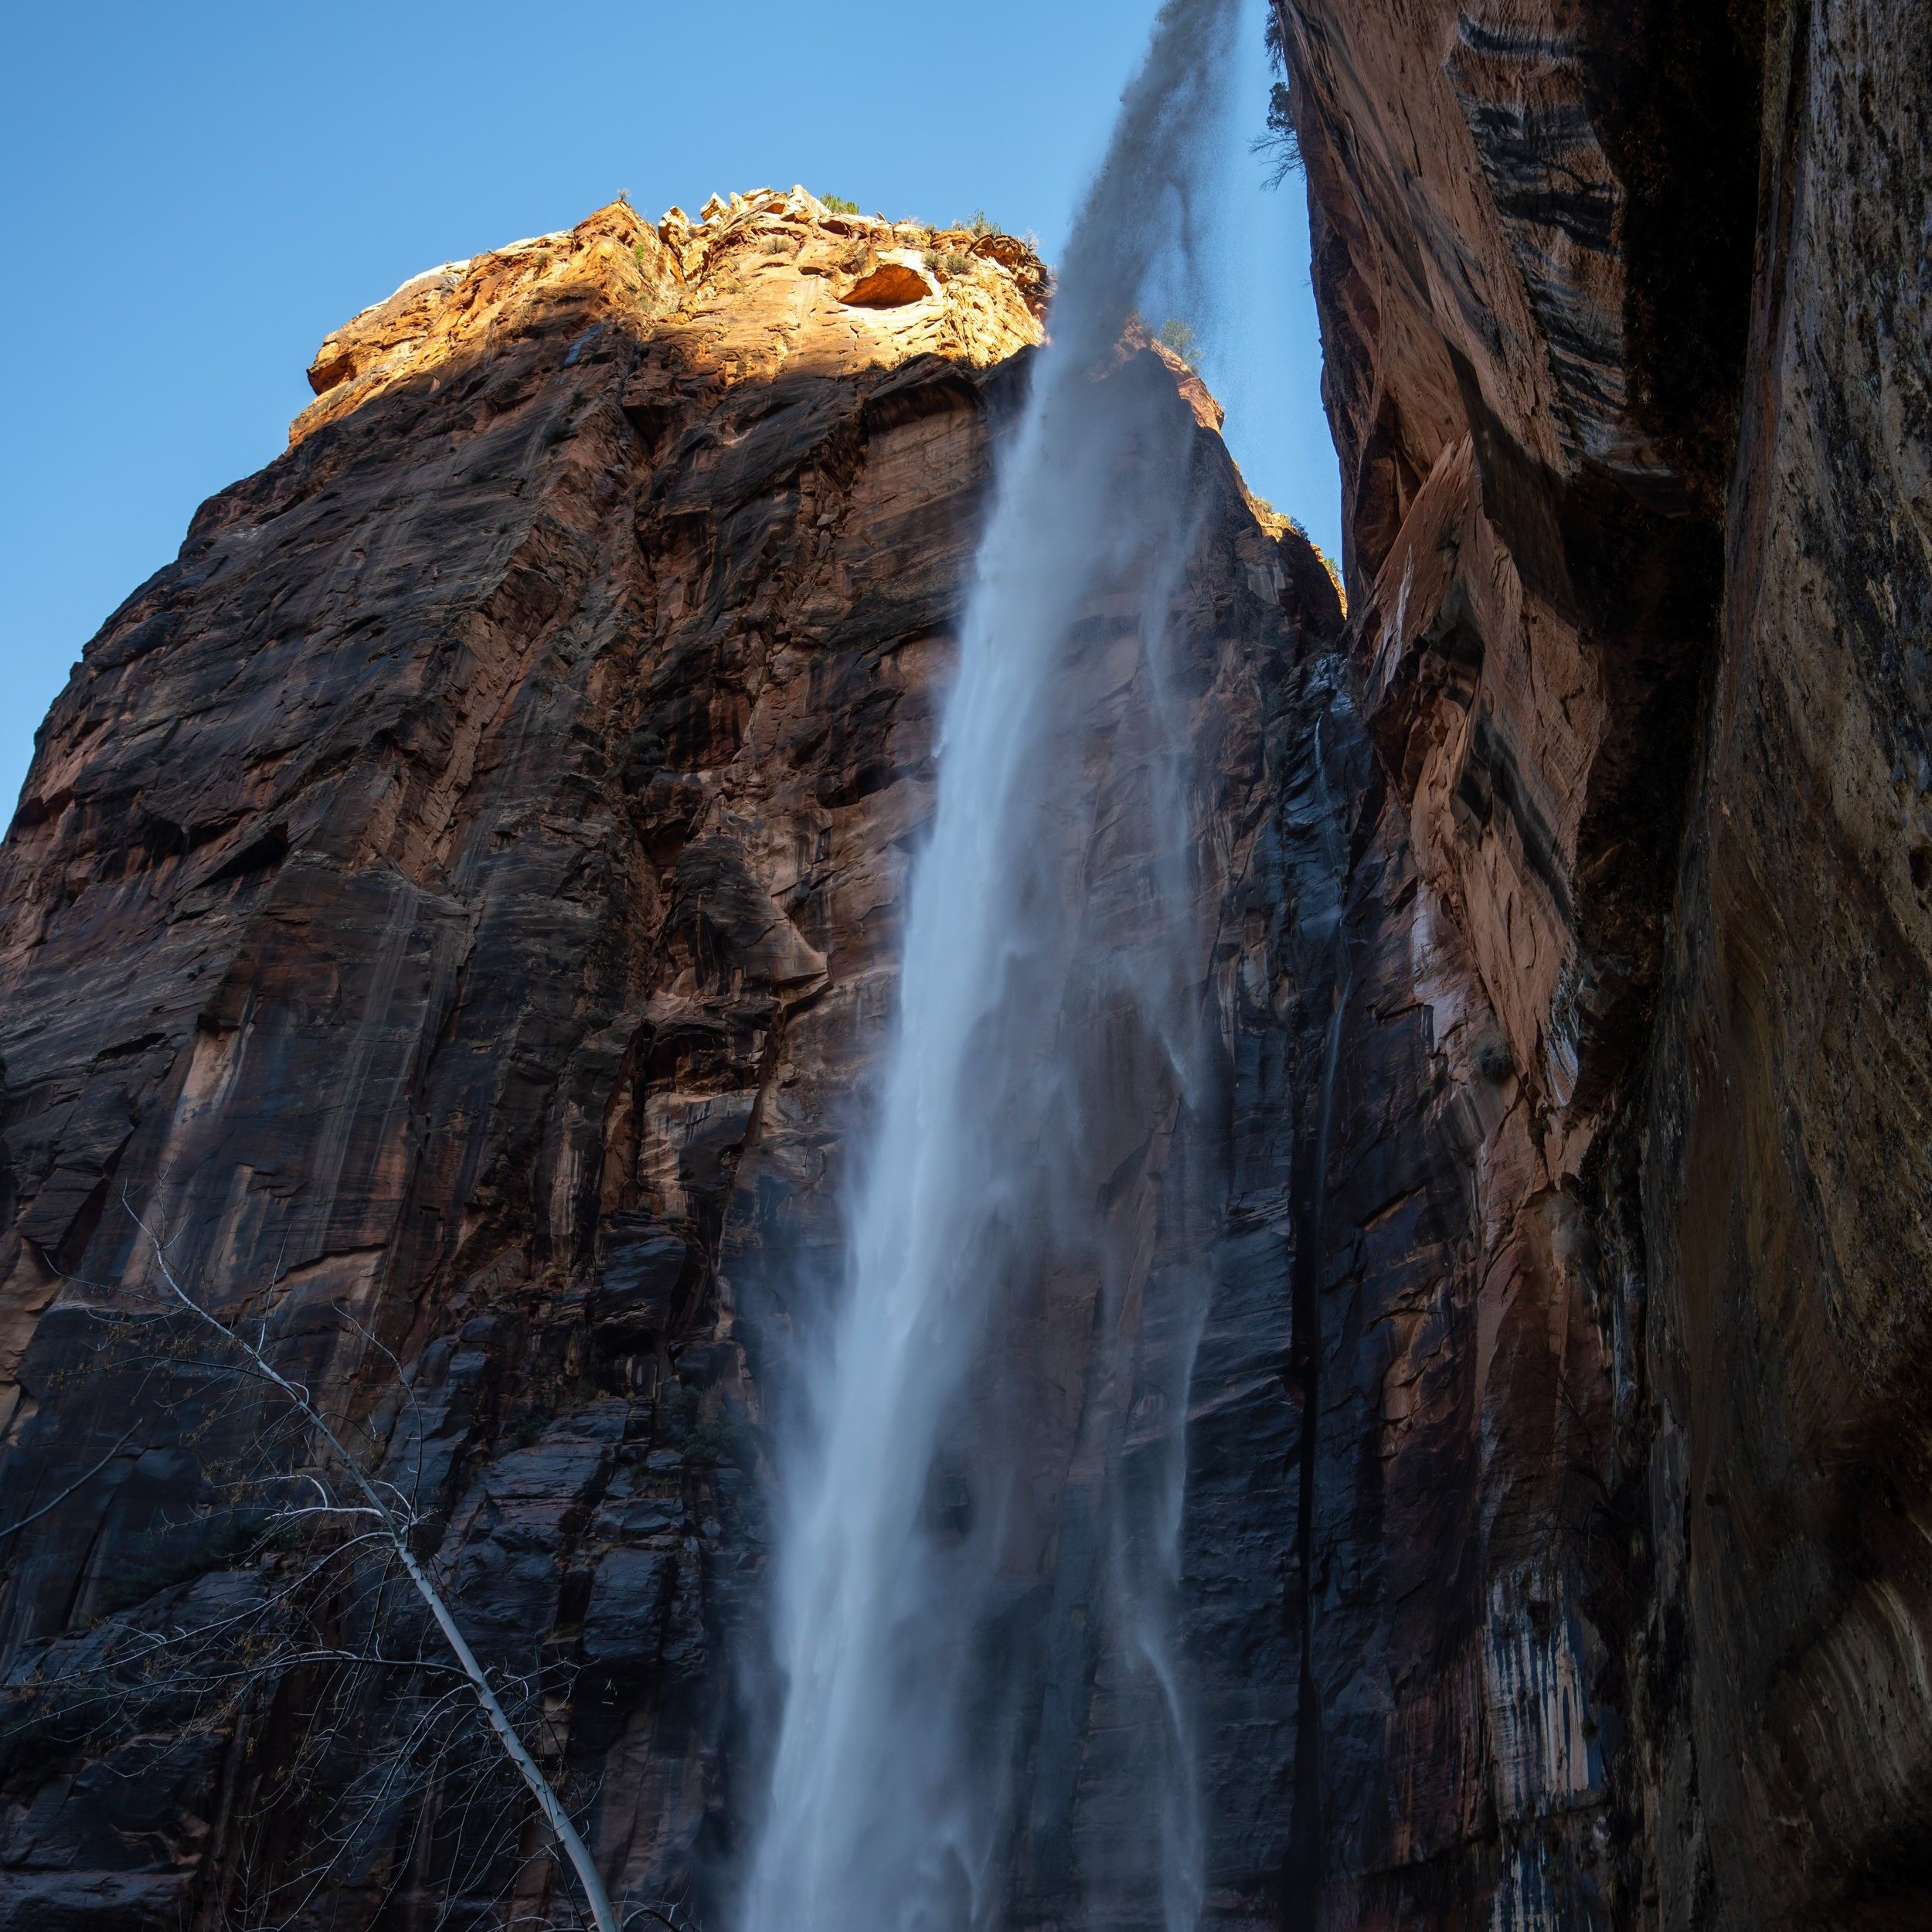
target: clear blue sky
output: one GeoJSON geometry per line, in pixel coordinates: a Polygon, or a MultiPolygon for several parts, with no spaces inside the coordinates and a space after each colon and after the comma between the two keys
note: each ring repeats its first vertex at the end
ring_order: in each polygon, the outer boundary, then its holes
{"type": "MultiPolygon", "coordinates": [[[[983,0],[969,10],[923,0],[819,0],[813,5],[691,0],[338,0],[329,7],[185,0],[162,6],[70,0],[13,11],[0,70],[0,185],[10,277],[0,308],[0,822],[12,814],[36,725],[90,634],[132,588],[173,555],[198,502],[275,457],[308,393],[302,371],[328,330],[424,267],[574,222],[623,189],[647,215],[720,191],[800,182],[894,215],[951,220],[977,209],[1056,248],[1156,10],[1156,0],[983,0]]],[[[1267,85],[1260,0],[1253,0],[1229,159],[1230,246],[1215,264],[1226,333],[1206,348],[1206,373],[1230,410],[1229,437],[1253,486],[1338,548],[1336,467],[1321,413],[1302,182],[1269,193],[1244,142],[1262,127],[1267,85]]]]}

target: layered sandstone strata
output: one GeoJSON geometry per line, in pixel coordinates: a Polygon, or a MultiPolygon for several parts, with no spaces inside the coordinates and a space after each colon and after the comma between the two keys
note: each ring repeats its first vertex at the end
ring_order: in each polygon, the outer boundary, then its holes
{"type": "MultiPolygon", "coordinates": [[[[443,1764],[376,1809],[344,1809],[355,1753],[310,1751],[317,1682],[298,1672],[226,1702],[145,1692],[139,1720],[64,1727],[56,1692],[121,1631],[232,1617],[267,1630],[303,1549],[269,1541],[233,1474],[273,1406],[132,1347],[128,1319],[155,1306],[145,1221],[198,1294],[288,1351],[427,1517],[420,1536],[480,1652],[540,1699],[539,1749],[571,1794],[617,1896],[722,1907],[757,1751],[760,1433],[798,1303],[836,1278],[839,1178],[891,1001],[908,856],[933,800],[932,728],[995,444],[1039,337],[1044,273],[1012,238],[840,216],[798,192],[752,195],[650,229],[628,209],[418,278],[328,338],[286,456],[202,508],[180,556],[110,620],[50,716],[4,859],[7,1521],[43,1509],[7,1543],[0,1620],[12,1690],[0,1925],[128,1928],[308,1900],[331,1923],[549,1903],[532,1844],[478,1837],[468,1767],[443,1764]]],[[[1218,1391],[1200,1429],[1193,1560],[1220,1911],[1265,1914],[1287,1852],[1300,1650],[1281,1604],[1298,1539],[1288,1337],[1297,1113],[1326,996],[1298,962],[1301,899],[1333,900],[1331,810],[1308,775],[1334,595],[1306,543],[1257,524],[1188,372],[1132,342],[1111,376],[1165,395],[1202,511],[1177,612],[1209,803],[1226,1103],[1211,1133],[1226,1182],[1224,1287],[1203,1346],[1218,1391]]],[[[1047,1537],[1035,1794],[1013,1884],[1049,1920],[1078,1913],[1074,1843],[1098,1856],[1122,1821],[1092,1816],[1088,1673],[1072,1530],[1047,1537]]],[[[425,1679],[396,1672],[334,1717],[368,1753],[426,1708],[425,1679]]],[[[1077,1522],[1105,1467],[1043,1471],[1042,1504],[1077,1522]]],[[[376,1651],[413,1639],[349,1603],[332,1641],[376,1651]]],[[[1092,1310],[1045,1340],[1077,1386],[1092,1310]]],[[[1107,608],[1083,631],[1104,646],[1138,614],[1107,608]]]]}
{"type": "MultiPolygon", "coordinates": [[[[1209,1138],[1225,1180],[1196,1385],[1184,1581],[1216,1923],[1385,1927],[1917,1926],[1932,1908],[1923,1114],[1932,1090],[1927,93],[1923,9],[1282,2],[1342,465],[1351,625],[1309,554],[1255,524],[1213,430],[1213,406],[1151,345],[1110,379],[1162,382],[1192,411],[1209,514],[1191,570],[1192,716],[1215,833],[1215,1006],[1226,1102],[1209,1138]]],[[[77,1658],[116,1617],[253,1600],[219,1527],[217,1417],[87,1372],[107,1318],[143,1292],[127,1207],[160,1224],[223,1306],[266,1312],[382,1439],[426,1471],[432,1539],[492,1657],[548,1687],[552,1762],[597,1792],[594,1836],[631,1898],[728,1873],[744,1818],[760,1402],[782,1377],[787,1298],[835,1271],[839,1168],[889,1000],[893,937],[912,840],[931,798],[930,730],[990,451],[1037,335],[1044,281],[1018,244],[837,216],[765,194],[646,230],[628,210],[452,265],[357,318],[325,345],[288,455],[203,511],[179,563],[116,614],[55,710],[5,857],[10,1669],[77,1658]],[[357,1311],[413,1383],[400,1439],[381,1376],[332,1311],[357,1311]]],[[[5,1849],[16,1923],[165,1923],[253,1872],[265,1719],[16,1757],[5,1849]]],[[[1087,1804],[1105,1726],[1073,1632],[1087,1607],[1057,1570],[1010,1888],[1016,1923],[1080,1920],[1080,1864],[1111,1828],[1087,1804]]],[[[460,1838],[398,1823],[328,1895],[353,1919],[475,1870],[460,1838]]],[[[1047,1506],[1074,1526],[1104,1472],[1051,1471],[1047,1506]]],[[[1067,1321],[1042,1338],[1076,1383],[1087,1345],[1067,1321]]]]}
{"type": "Polygon", "coordinates": [[[1311,1445],[1313,1693],[1305,1713],[1302,1906],[1322,1926],[1917,1925],[1932,1911],[1931,1433],[1920,1370],[1932,1321],[1921,1144],[1932,1070],[1925,634],[1932,607],[1927,230],[1932,29],[1923,7],[1285,2],[1278,9],[1314,223],[1328,402],[1344,464],[1354,679],[1389,790],[1369,802],[1351,888],[1353,987],[1341,1053],[1366,1078],[1345,1100],[1329,1160],[1335,1213],[1321,1281],[1321,1437],[1311,1445]]]}

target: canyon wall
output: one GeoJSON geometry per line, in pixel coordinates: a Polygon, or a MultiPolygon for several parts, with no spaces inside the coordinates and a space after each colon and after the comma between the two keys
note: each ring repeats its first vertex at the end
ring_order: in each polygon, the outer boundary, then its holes
{"type": "Polygon", "coordinates": [[[1300,1910],[1322,1926],[1917,1926],[1932,1912],[1932,1612],[1924,1117],[1932,1067],[1929,726],[1932,19],[1917,5],[1284,4],[1277,15],[1312,216],[1328,403],[1343,464],[1352,677],[1386,789],[1360,801],[1349,887],[1352,968],[1320,1291],[1300,1910]]]}
{"type": "MultiPolygon", "coordinates": [[[[702,1924],[726,1923],[772,1705],[760,1630],[769,1430],[798,1324],[839,1280],[841,1182],[891,1005],[909,852],[932,807],[932,730],[997,436],[1022,395],[1046,284],[1012,238],[839,216],[798,192],[753,195],[649,228],[620,203],[577,226],[421,276],[325,342],[286,456],[203,506],[180,556],[110,619],[49,716],[4,856],[5,1321],[2,1926],[37,1932],[236,1923],[427,1925],[571,1909],[490,1746],[447,1700],[434,1633],[328,1526],[283,1515],[304,1449],[280,1400],[165,1316],[155,1240],[189,1290],[304,1378],[376,1476],[422,1519],[414,1536],[577,1813],[621,1904],[677,1900],[702,1924]]],[[[1247,501],[1199,382],[1168,352],[1134,337],[1107,381],[1152,386],[1191,468],[1198,533],[1171,612],[1208,838],[1202,995],[1216,1019],[1219,1098],[1190,1159],[1209,1218],[1165,1209],[1158,1150],[1124,1144],[1101,1163],[1120,1212],[1215,1257],[1189,1547],[1217,1914],[1266,1921],[1288,1855],[1298,1691],[1297,1409],[1284,1386],[1308,1060],[1322,1049],[1336,859],[1311,745],[1333,692],[1338,603],[1310,547],[1247,501]]],[[[1140,1828],[1106,1811],[1107,1685],[1095,1683],[1094,1524],[1111,1506],[1093,1294],[1063,1282],[1031,1333],[1025,1375],[1060,1390],[1034,1484],[1043,1555],[1006,1623],[1029,1708],[1010,1896],[1027,1923],[1081,1923],[1091,1885],[1140,1828]]],[[[1130,719],[1148,695],[1104,674],[1143,614],[1102,599],[1077,634],[1130,719]]],[[[1096,916],[1132,917],[1106,799],[1094,801],[1096,916]]]]}
{"type": "MultiPolygon", "coordinates": [[[[1158,345],[1131,342],[1108,379],[1171,388],[1203,509],[1177,614],[1201,775],[1216,1100],[1199,1127],[1206,1254],[1182,1527],[1188,1653],[1216,1925],[1572,1931],[1918,1925],[1932,1914],[1932,1417],[1923,1120],[1932,1102],[1932,19],[1907,1],[1281,0],[1277,13],[1315,238],[1327,401],[1342,460],[1346,628],[1313,553],[1248,502],[1210,399],[1158,345]]],[[[179,557],[117,612],[45,726],[0,867],[0,1927],[213,1924],[224,1912],[342,1926],[566,1909],[515,1794],[438,1716],[433,1655],[357,1572],[241,1692],[199,1652],[87,1706],[108,1655],[185,1627],[255,1633],[285,1621],[317,1544],[273,1520],[267,1480],[294,1453],[268,1399],[159,1322],[153,1245],[230,1319],[254,1322],[423,1517],[420,1546],[532,1733],[625,1901],[682,1897],[714,1927],[726,1920],[769,1712],[760,1630],[766,1456],[798,1321],[838,1267],[841,1185],[891,1002],[909,848],[930,809],[933,728],[992,455],[1039,338],[1046,284],[1011,238],[842,215],[764,193],[648,227],[621,204],[567,233],[445,266],[356,318],[324,344],[315,402],[260,475],[213,499],[179,557]]],[[[1012,1923],[1097,1923],[1090,1882],[1136,1821],[1107,1815],[1083,1539],[1114,1478],[1079,1440],[1094,1369],[1092,1307],[1060,1295],[1026,1371],[1065,1399],[1041,1461],[1041,1568],[1015,1594],[1012,1647],[1030,1713],[1002,1896],[1012,1923]]],[[[1119,1150],[1121,1210],[1179,1236],[1145,1148],[1119,1150]]],[[[1080,648],[1104,653],[1138,614],[1097,608],[1080,648]]]]}

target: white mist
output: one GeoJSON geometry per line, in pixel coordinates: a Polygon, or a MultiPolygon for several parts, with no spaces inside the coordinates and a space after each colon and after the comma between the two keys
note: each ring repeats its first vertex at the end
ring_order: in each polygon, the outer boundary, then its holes
{"type": "Polygon", "coordinates": [[[1189,777],[1168,699],[1168,614],[1191,542],[1191,427],[1165,380],[1100,379],[1142,289],[1185,252],[1201,155],[1216,121],[1239,0],[1168,0],[1072,237],[1024,416],[1002,457],[942,729],[936,814],[910,889],[898,1016],[879,1096],[876,1132],[850,1209],[849,1278],[811,1389],[811,1426],[781,1452],[773,1619],[785,1706],[744,1898],[742,1932],[961,1932],[1002,1920],[1018,1845],[1086,1922],[1190,1927],[1200,1908],[1200,1835],[1173,1621],[1187,1391],[1202,1287],[1148,1273],[1149,1233],[1194,1086],[1201,919],[1189,777]],[[1114,1743],[1083,1777],[1078,1843],[1063,1843],[1070,1801],[1027,1787],[1014,1740],[1069,1722],[1051,1629],[1082,1589],[1077,1616],[1103,1626],[1088,1696],[1114,1743]],[[1076,1405],[1032,1355],[1047,1300],[1090,1294],[1097,1338],[1076,1405]],[[1050,1454],[1100,1499],[1084,1516],[1043,1529],[1037,1463],[1050,1454]]]}

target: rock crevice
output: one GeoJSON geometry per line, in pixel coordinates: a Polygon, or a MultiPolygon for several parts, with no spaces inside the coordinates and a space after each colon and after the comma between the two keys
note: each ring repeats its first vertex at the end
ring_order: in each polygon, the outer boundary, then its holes
{"type": "Polygon", "coordinates": [[[1325,1419],[1313,1564],[1357,1580],[1312,1620],[1325,1866],[1303,1874],[1313,1923],[1903,1927],[1932,1910],[1931,1706],[1900,1688],[1932,1611],[1910,1523],[1925,1513],[1923,1424],[1911,1369],[1926,1309],[1917,1145],[1928,978],[1912,658],[1926,603],[1924,223],[1932,47],[1922,9],[1355,6],[1284,0],[1277,16],[1312,213],[1328,407],[1343,461],[1352,672],[1388,788],[1351,875],[1356,947],[1386,978],[1345,1034],[1372,1117],[1343,1120],[1328,1181],[1363,1209],[1328,1259],[1323,1336],[1360,1406],[1325,1419]],[[1417,1244],[1389,1269],[1378,1148],[1402,1151],[1417,1244]],[[1391,1013],[1421,1016],[1413,1077],[1386,1060],[1391,1013]]]}
{"type": "MultiPolygon", "coordinates": [[[[1766,6],[1282,1],[1276,6],[1315,244],[1325,396],[1342,461],[1346,620],[1315,553],[1244,492],[1217,434],[1220,410],[1185,364],[1131,327],[1106,379],[1145,386],[1171,416],[1202,507],[1173,612],[1209,838],[1214,1101],[1189,1196],[1212,1284],[1189,1418],[1183,1630],[1204,1816],[1207,1918],[1222,1926],[1752,1932],[1916,1927],[1932,1911],[1932,24],[1909,0],[1766,6]]],[[[366,1572],[301,1594],[311,1546],[276,1529],[262,1486],[297,1452],[258,1392],[170,1345],[155,1326],[135,1215],[202,1296],[263,1331],[420,1511],[431,1555],[481,1655],[523,1687],[541,1756],[627,1903],[685,1896],[723,1923],[757,1790],[765,1454],[802,1318],[838,1275],[841,1192],[893,995],[911,849],[932,810],[934,720],[999,437],[1041,341],[1046,272],[1023,243],[837,213],[797,189],[649,224],[626,204],[574,228],[442,266],[332,335],[286,454],[202,506],[179,556],[90,646],[43,730],[0,864],[0,1928],[170,1927],[274,1910],[299,1883],[332,1924],[562,1910],[541,1847],[438,1726],[432,1659],[371,1611],[366,1572]],[[192,1670],[119,1683],[107,1708],[76,1700],[114,1658],[183,1627],[307,1634],[244,1696],[214,1696],[192,1670]],[[403,1765],[369,1803],[354,1766],[403,1765]]],[[[1003,1909],[1014,1924],[1098,1922],[1092,1903],[1121,1833],[1097,1794],[1107,1713],[1091,1672],[1081,1514],[1109,1474],[1066,1446],[1092,1359],[1092,1308],[1067,1291],[1029,1345],[1063,1390],[1037,1489],[1039,1570],[1005,1632],[1031,1715],[1003,1909]]]]}

